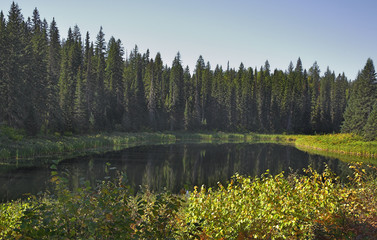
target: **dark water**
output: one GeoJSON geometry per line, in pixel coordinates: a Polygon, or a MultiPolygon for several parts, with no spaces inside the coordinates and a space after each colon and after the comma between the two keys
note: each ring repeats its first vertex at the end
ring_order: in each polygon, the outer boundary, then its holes
{"type": "MultiPolygon", "coordinates": [[[[322,172],[326,164],[336,173],[344,178],[349,172],[347,165],[337,159],[308,154],[293,147],[275,144],[258,143],[252,144],[233,143],[221,144],[189,144],[158,145],[133,147],[119,151],[76,158],[62,161],[58,167],[58,171],[69,179],[70,186],[74,188],[88,180],[94,187],[100,181],[115,177],[120,172],[126,173],[129,185],[137,192],[142,185],[154,191],[159,191],[166,189],[172,192],[178,192],[185,189],[192,190],[195,185],[217,186],[217,182],[225,183],[236,173],[252,176],[259,176],[269,170],[271,174],[277,174],[281,172],[300,171],[310,165],[318,171],[322,172]]],[[[46,190],[52,171],[47,167],[21,169],[5,172],[0,172],[0,200],[5,201],[21,197],[28,193],[34,194],[46,190]]]]}

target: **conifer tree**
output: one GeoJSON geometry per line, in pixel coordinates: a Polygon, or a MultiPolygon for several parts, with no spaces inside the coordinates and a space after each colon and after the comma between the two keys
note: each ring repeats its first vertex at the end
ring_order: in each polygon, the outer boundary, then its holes
{"type": "Polygon", "coordinates": [[[27,29],[19,6],[13,2],[9,11],[7,24],[6,27],[6,43],[5,45],[6,53],[2,58],[7,59],[4,62],[3,86],[8,90],[5,93],[5,104],[4,119],[9,126],[20,128],[24,128],[24,120],[28,114],[25,103],[30,103],[29,99],[30,95],[24,94],[28,88],[30,83],[26,81],[27,75],[26,68],[23,67],[27,62],[26,58],[27,52],[26,53],[27,42],[25,29],[27,29]]]}
{"type": "Polygon", "coordinates": [[[170,126],[170,130],[179,130],[183,128],[184,124],[183,125],[184,115],[184,101],[183,96],[184,98],[183,89],[184,84],[183,73],[183,69],[181,63],[180,54],[179,51],[173,61],[170,76],[169,96],[168,101],[170,120],[169,118],[170,126]]]}
{"type": "Polygon", "coordinates": [[[46,129],[52,131],[61,131],[63,127],[62,124],[63,121],[61,113],[61,109],[59,104],[58,91],[59,93],[58,85],[60,73],[61,49],[59,31],[56,24],[55,19],[53,19],[50,25],[49,32],[48,50],[47,73],[47,95],[46,102],[47,120],[47,124],[46,129]]]}
{"type": "Polygon", "coordinates": [[[321,132],[327,133],[331,132],[332,128],[331,119],[331,88],[332,84],[334,81],[334,75],[330,70],[328,67],[327,70],[322,78],[321,77],[320,83],[319,106],[320,108],[319,113],[320,111],[320,116],[321,132]]]}
{"type": "Polygon", "coordinates": [[[34,112],[35,119],[36,123],[34,124],[36,129],[33,129],[33,132],[37,132],[42,124],[45,130],[47,127],[48,116],[46,101],[48,94],[48,71],[47,67],[48,55],[48,46],[47,29],[43,26],[38,10],[34,9],[33,13],[31,31],[32,35],[31,36],[30,47],[32,56],[30,60],[30,71],[29,80],[31,83],[31,98],[32,106],[30,106],[34,112]]]}
{"type": "Polygon", "coordinates": [[[204,60],[202,56],[200,55],[197,61],[193,76],[194,80],[193,92],[194,96],[193,102],[192,123],[192,128],[195,129],[199,129],[201,125],[202,115],[203,111],[202,109],[203,105],[202,96],[203,91],[202,90],[203,74],[205,66],[204,60]]]}
{"type": "Polygon", "coordinates": [[[344,121],[342,127],[342,132],[346,132],[355,133],[360,135],[364,135],[364,128],[368,120],[370,113],[372,112],[373,106],[376,100],[376,85],[375,87],[376,79],[376,75],[374,65],[372,60],[368,59],[366,64],[364,68],[353,83],[351,91],[351,95],[346,108],[344,115],[344,121]]]}
{"type": "Polygon", "coordinates": [[[73,122],[74,103],[78,73],[80,68],[82,68],[82,49],[81,36],[80,31],[77,25],[76,25],[73,32],[69,27],[67,39],[62,48],[62,53],[61,68],[59,82],[59,103],[62,110],[62,114],[64,119],[64,129],[68,131],[73,131],[73,122]]]}
{"type": "Polygon", "coordinates": [[[341,123],[343,122],[344,118],[343,119],[343,114],[345,110],[347,102],[347,97],[348,83],[347,79],[344,74],[341,75],[339,74],[334,83],[334,85],[332,88],[331,103],[331,117],[332,121],[333,129],[336,133],[340,131],[341,123]]]}
{"type": "Polygon", "coordinates": [[[88,119],[87,106],[85,94],[85,81],[83,78],[81,69],[79,69],[76,79],[77,80],[76,85],[74,104],[73,111],[73,127],[74,131],[79,133],[83,133],[87,132],[88,128],[88,119]]]}
{"type": "Polygon", "coordinates": [[[310,69],[309,68],[309,73],[308,77],[309,87],[311,90],[311,111],[310,118],[311,116],[310,123],[313,132],[319,132],[321,131],[320,120],[320,103],[319,99],[320,89],[320,70],[318,65],[316,61],[310,69]]]}
{"type": "Polygon", "coordinates": [[[7,55],[6,50],[6,45],[7,41],[6,36],[6,23],[3,11],[0,11],[0,57],[0,69],[0,123],[1,123],[6,120],[5,118],[7,105],[6,107],[7,99],[6,101],[7,91],[7,85],[5,79],[5,73],[6,75],[5,68],[6,61],[5,56],[7,55]]]}
{"type": "Polygon", "coordinates": [[[107,54],[106,65],[106,75],[105,82],[106,94],[108,98],[109,103],[108,103],[106,112],[112,127],[116,125],[120,125],[123,114],[124,96],[123,68],[123,50],[120,39],[116,41],[114,37],[111,37],[109,41],[107,54]]]}
{"type": "Polygon", "coordinates": [[[154,68],[154,64],[153,60],[151,60],[147,67],[146,74],[150,79],[149,94],[147,107],[148,107],[149,124],[155,131],[157,128],[157,114],[158,116],[157,109],[157,99],[158,101],[157,94],[157,83],[155,77],[154,68]]]}
{"type": "Polygon", "coordinates": [[[107,100],[105,93],[105,70],[106,66],[105,57],[105,52],[106,48],[105,43],[104,34],[101,27],[97,36],[95,45],[94,64],[95,69],[94,76],[94,91],[93,108],[94,126],[96,130],[105,129],[106,125],[106,110],[107,100]]]}
{"type": "Polygon", "coordinates": [[[145,93],[143,79],[143,60],[141,55],[138,51],[137,45],[134,49],[130,54],[128,62],[126,62],[126,66],[124,71],[125,91],[125,113],[123,117],[123,128],[130,130],[139,130],[147,125],[147,105],[145,97],[145,93]]]}
{"type": "Polygon", "coordinates": [[[366,141],[370,141],[377,140],[377,101],[375,101],[375,103],[371,112],[372,113],[370,113],[365,126],[364,125],[363,132],[364,132],[363,136],[366,141]]]}

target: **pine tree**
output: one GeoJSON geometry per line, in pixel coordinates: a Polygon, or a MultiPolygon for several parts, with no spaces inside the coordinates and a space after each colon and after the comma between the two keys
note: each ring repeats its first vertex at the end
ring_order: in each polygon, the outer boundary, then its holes
{"type": "Polygon", "coordinates": [[[3,86],[6,90],[4,100],[5,98],[5,104],[4,119],[9,126],[23,128],[24,126],[24,120],[28,114],[25,102],[30,104],[29,95],[24,94],[26,89],[30,89],[30,83],[26,82],[27,74],[25,66],[27,64],[26,59],[26,49],[27,45],[26,32],[26,25],[23,19],[19,6],[13,2],[9,11],[5,34],[6,38],[6,43],[5,45],[6,53],[2,58],[6,59],[3,66],[4,71],[3,78],[3,86]]]}
{"type": "Polygon", "coordinates": [[[85,82],[83,78],[81,68],[78,72],[76,79],[77,79],[76,88],[74,97],[73,118],[73,127],[74,131],[79,133],[83,133],[87,132],[88,128],[88,116],[86,99],[85,94],[85,82]]]}
{"type": "Polygon", "coordinates": [[[187,65],[184,71],[184,77],[183,75],[184,80],[184,90],[183,88],[184,96],[185,107],[184,110],[184,129],[187,130],[191,130],[192,128],[192,124],[193,118],[192,120],[193,112],[193,105],[194,101],[193,97],[194,93],[193,89],[194,89],[191,76],[190,71],[188,66],[187,65]]]}
{"type": "Polygon", "coordinates": [[[46,130],[48,122],[47,101],[46,101],[48,94],[48,71],[47,67],[48,57],[48,41],[47,30],[40,19],[39,13],[37,9],[34,9],[33,13],[32,22],[32,32],[30,44],[31,53],[30,70],[29,80],[31,83],[32,88],[31,89],[31,98],[32,106],[30,106],[34,112],[33,114],[35,118],[36,123],[34,124],[37,128],[32,131],[36,133],[41,126],[46,130]]]}
{"type": "Polygon", "coordinates": [[[331,103],[332,101],[331,110],[331,117],[332,121],[333,129],[336,133],[340,131],[341,123],[343,122],[344,118],[343,119],[343,114],[345,110],[347,102],[347,97],[348,83],[347,79],[344,74],[341,75],[339,74],[334,83],[334,85],[332,88],[331,103]]]}
{"type": "Polygon", "coordinates": [[[154,72],[154,64],[153,60],[151,60],[147,67],[146,74],[150,80],[149,94],[147,107],[148,107],[149,124],[155,131],[157,128],[157,114],[158,116],[157,109],[157,100],[158,102],[157,93],[157,85],[154,72]]]}
{"type": "Polygon", "coordinates": [[[364,134],[363,136],[366,141],[370,141],[377,140],[377,101],[376,101],[370,114],[367,120],[366,124],[363,129],[364,134]]]}
{"type": "Polygon", "coordinates": [[[205,66],[204,60],[202,56],[199,56],[198,60],[197,61],[193,76],[194,80],[194,84],[193,91],[194,97],[193,101],[192,126],[193,129],[199,129],[201,125],[202,115],[203,112],[202,107],[202,103],[203,103],[202,99],[202,95],[203,91],[202,90],[203,74],[205,66]]]}
{"type": "Polygon", "coordinates": [[[62,110],[62,114],[64,119],[64,129],[68,131],[73,131],[73,123],[74,103],[76,88],[78,72],[82,66],[82,50],[81,35],[78,27],[79,26],[75,25],[73,33],[71,27],[68,31],[68,35],[67,39],[62,48],[62,55],[60,76],[58,86],[59,84],[59,103],[62,110]]]}
{"type": "Polygon", "coordinates": [[[106,128],[106,117],[107,119],[106,110],[106,105],[108,104],[107,99],[105,93],[105,70],[106,66],[105,57],[105,52],[106,48],[105,43],[104,34],[101,27],[97,35],[95,48],[94,61],[93,61],[95,69],[94,76],[94,91],[93,108],[94,126],[96,130],[101,130],[106,128]]]}
{"type": "Polygon", "coordinates": [[[334,75],[330,70],[328,67],[327,70],[322,78],[321,77],[320,84],[319,105],[321,132],[328,133],[332,131],[331,116],[331,87],[334,81],[334,75]]]}
{"type": "Polygon", "coordinates": [[[145,97],[145,93],[143,79],[143,60],[141,55],[138,51],[137,45],[134,49],[130,54],[129,59],[126,63],[126,66],[124,71],[125,91],[125,112],[123,116],[123,127],[128,130],[139,130],[147,125],[147,105],[145,97]]]}
{"type": "Polygon", "coordinates": [[[3,12],[1,10],[0,15],[0,66],[0,123],[1,123],[6,120],[5,118],[7,105],[6,107],[7,100],[6,98],[7,94],[7,84],[5,80],[5,67],[6,61],[5,56],[7,55],[6,50],[6,45],[7,41],[6,36],[6,23],[3,12]]]}
{"type": "Polygon", "coordinates": [[[116,41],[114,37],[111,37],[109,41],[107,54],[106,65],[106,75],[105,82],[106,94],[108,97],[109,103],[106,112],[112,128],[121,124],[123,114],[124,96],[123,68],[123,51],[120,39],[116,41]]]}
{"type": "Polygon", "coordinates": [[[351,90],[351,95],[344,113],[344,121],[342,127],[342,132],[357,133],[355,134],[364,135],[364,128],[372,111],[375,102],[376,96],[376,74],[372,59],[368,59],[366,64],[364,68],[357,78],[353,83],[351,90]]]}
{"type": "Polygon", "coordinates": [[[55,19],[53,19],[50,25],[49,32],[48,52],[47,71],[47,93],[46,102],[47,120],[46,129],[54,132],[57,131],[61,131],[63,127],[62,125],[63,119],[61,113],[61,109],[59,104],[58,91],[59,93],[58,85],[60,73],[61,49],[59,31],[56,25],[55,19]]]}
{"type": "Polygon", "coordinates": [[[320,120],[320,103],[319,99],[320,89],[320,70],[318,65],[316,61],[311,68],[309,70],[308,83],[309,81],[309,87],[311,90],[311,111],[310,118],[311,116],[310,123],[313,132],[319,132],[321,131],[320,120]]]}
{"type": "Polygon", "coordinates": [[[173,61],[171,70],[170,75],[169,98],[168,102],[170,119],[170,130],[178,130],[183,129],[184,123],[183,125],[184,115],[184,101],[183,96],[184,98],[183,90],[184,84],[183,73],[183,69],[181,63],[180,54],[179,51],[173,61]]]}

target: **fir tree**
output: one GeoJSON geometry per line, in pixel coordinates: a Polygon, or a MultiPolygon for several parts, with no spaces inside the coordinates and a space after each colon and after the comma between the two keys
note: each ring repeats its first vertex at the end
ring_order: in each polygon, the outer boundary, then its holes
{"type": "Polygon", "coordinates": [[[372,110],[374,104],[376,100],[376,86],[375,88],[376,76],[375,70],[372,59],[368,59],[366,65],[353,84],[351,91],[351,95],[346,108],[344,115],[344,121],[342,127],[342,132],[349,132],[358,134],[363,135],[365,126],[372,110]]]}
{"type": "Polygon", "coordinates": [[[184,84],[183,75],[183,69],[181,64],[180,53],[178,52],[173,62],[170,74],[170,80],[169,95],[168,102],[170,117],[170,130],[178,130],[183,128],[184,110],[184,101],[183,96],[184,98],[183,89],[184,84]]]}
{"type": "Polygon", "coordinates": [[[123,50],[120,39],[116,41],[114,37],[111,37],[109,41],[107,54],[106,65],[106,73],[105,84],[106,94],[108,98],[109,103],[108,103],[106,112],[112,128],[116,125],[120,125],[123,114],[124,96],[123,68],[123,50]]]}
{"type": "Polygon", "coordinates": [[[47,123],[46,130],[57,131],[61,131],[63,126],[62,127],[63,118],[62,120],[61,109],[59,104],[58,91],[59,93],[58,85],[60,73],[61,49],[59,31],[56,25],[55,19],[53,19],[50,25],[49,32],[48,52],[47,71],[47,94],[46,103],[47,119],[47,123]]]}

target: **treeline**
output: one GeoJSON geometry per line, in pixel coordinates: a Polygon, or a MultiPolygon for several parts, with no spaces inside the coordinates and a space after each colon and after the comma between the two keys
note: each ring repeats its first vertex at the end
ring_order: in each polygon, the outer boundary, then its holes
{"type": "MultiPolygon", "coordinates": [[[[205,130],[306,133],[324,133],[340,131],[350,91],[350,83],[344,75],[337,75],[328,68],[322,76],[316,62],[307,72],[303,67],[299,57],[295,66],[291,61],[287,71],[277,70],[271,71],[268,61],[259,69],[247,68],[241,63],[238,69],[228,68],[224,69],[217,65],[214,69],[200,55],[192,74],[188,67],[182,66],[179,52],[170,66],[163,63],[160,52],[153,59],[147,51],[141,54],[136,46],[126,57],[120,40],[113,37],[106,43],[102,27],[97,35],[95,41],[91,41],[89,33],[83,38],[78,27],[70,28],[66,40],[61,40],[55,19],[50,24],[41,19],[36,8],[32,17],[25,21],[17,4],[12,3],[7,20],[1,11],[0,20],[0,121],[12,127],[24,129],[30,134],[61,132],[71,132],[80,133],[101,131],[180,130],[205,130]]],[[[345,119],[356,114],[355,110],[347,110],[345,119]]],[[[377,119],[377,106],[372,112],[377,119]]],[[[350,128],[344,127],[345,131],[354,131],[350,128]]],[[[353,85],[357,86],[358,79],[353,85]]]]}

